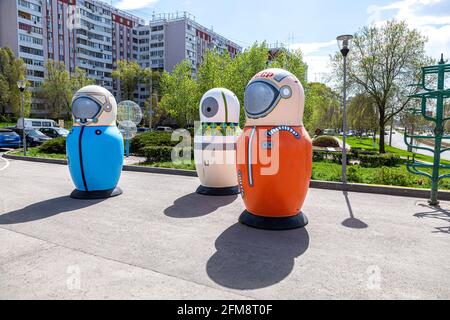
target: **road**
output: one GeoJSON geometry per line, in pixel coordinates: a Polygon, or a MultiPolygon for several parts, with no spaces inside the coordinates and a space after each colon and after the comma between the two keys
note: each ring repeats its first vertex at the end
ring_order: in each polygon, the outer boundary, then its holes
{"type": "Polygon", "coordinates": [[[339,191],[310,190],[304,210],[311,222],[305,229],[282,232],[273,232],[250,229],[237,223],[238,217],[245,207],[239,197],[203,197],[194,193],[198,185],[196,178],[124,172],[120,184],[124,191],[122,196],[102,201],[76,201],[68,197],[73,187],[66,166],[16,161],[11,161],[10,166],[0,174],[0,299],[313,299],[450,299],[450,278],[448,272],[450,233],[450,204],[443,204],[443,210],[434,210],[418,199],[351,193],[347,197],[339,191]]]}
{"type": "MultiPolygon", "coordinates": [[[[408,148],[404,141],[404,134],[400,132],[396,132],[393,136],[392,142],[392,146],[398,148],[402,150],[408,150],[408,148]]],[[[423,150],[416,149],[416,153],[434,157],[433,156],[435,155],[433,153],[423,150]]],[[[442,154],[442,159],[450,161],[450,152],[447,152],[442,154]]],[[[388,134],[385,139],[386,143],[389,144],[389,141],[390,137],[388,134]]],[[[431,148],[429,146],[421,144],[419,144],[419,146],[431,148]]]]}

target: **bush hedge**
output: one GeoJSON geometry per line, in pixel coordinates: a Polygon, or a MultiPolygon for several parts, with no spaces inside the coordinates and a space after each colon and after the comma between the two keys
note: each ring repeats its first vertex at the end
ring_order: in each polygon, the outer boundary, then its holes
{"type": "Polygon", "coordinates": [[[329,136],[319,136],[313,140],[313,146],[317,147],[328,148],[339,148],[340,146],[339,142],[335,137],[329,136]]]}
{"type": "Polygon", "coordinates": [[[378,172],[375,178],[375,184],[385,185],[404,186],[409,186],[414,182],[410,174],[402,171],[398,170],[398,168],[394,168],[382,167],[378,172]]]}
{"type": "MultiPolygon", "coordinates": [[[[130,147],[130,152],[137,155],[145,156],[144,148],[151,147],[176,147],[181,141],[181,137],[179,141],[172,141],[172,133],[164,132],[158,132],[152,131],[154,132],[149,132],[137,135],[136,137],[131,140],[130,147]]],[[[192,140],[193,142],[193,136],[191,136],[192,140]]]]}
{"type": "Polygon", "coordinates": [[[39,147],[39,151],[43,153],[52,154],[65,154],[66,152],[66,138],[64,137],[59,137],[45,142],[40,146],[39,147]]]}
{"type": "Polygon", "coordinates": [[[360,155],[378,155],[379,153],[377,151],[367,150],[359,148],[351,148],[352,152],[357,160],[360,155]]]}
{"type": "Polygon", "coordinates": [[[377,154],[373,155],[359,154],[358,158],[362,167],[371,168],[388,167],[392,167],[396,166],[401,163],[401,159],[398,155],[392,154],[377,154]]]}
{"type": "MultiPolygon", "coordinates": [[[[141,149],[142,154],[146,157],[146,162],[150,163],[157,162],[171,162],[172,160],[172,152],[175,148],[174,147],[166,146],[152,146],[148,147],[145,147],[141,149]]],[[[184,151],[184,154],[192,154],[192,148],[188,147],[189,148],[179,149],[180,155],[181,157],[181,152],[184,151]]]]}
{"type": "MultiPolygon", "coordinates": [[[[313,162],[329,161],[340,164],[342,163],[342,153],[337,152],[317,151],[313,151],[313,162]]],[[[347,164],[349,164],[351,159],[355,157],[354,156],[351,152],[347,154],[347,164]]]]}

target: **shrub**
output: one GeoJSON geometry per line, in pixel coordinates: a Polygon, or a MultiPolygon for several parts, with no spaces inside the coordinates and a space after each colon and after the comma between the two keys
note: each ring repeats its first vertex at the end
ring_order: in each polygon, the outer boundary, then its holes
{"type": "MultiPolygon", "coordinates": [[[[150,147],[145,147],[141,149],[142,154],[146,157],[146,161],[149,163],[158,162],[171,162],[172,160],[172,150],[175,148],[168,146],[158,146],[154,147],[152,146],[150,147]]],[[[192,154],[192,148],[184,148],[184,150],[183,149],[179,149],[181,155],[181,151],[184,151],[185,154],[187,153],[192,154]]]]}
{"type": "Polygon", "coordinates": [[[378,155],[378,153],[377,151],[367,150],[359,148],[352,148],[352,152],[354,155],[356,159],[358,159],[360,155],[378,155]]]}
{"type": "Polygon", "coordinates": [[[322,151],[313,151],[313,162],[321,162],[327,159],[327,153],[322,151]]]}
{"type": "Polygon", "coordinates": [[[361,167],[359,166],[349,166],[347,169],[347,176],[349,181],[352,182],[359,183],[363,182],[363,178],[361,174],[361,167]]]}
{"type": "Polygon", "coordinates": [[[15,122],[12,118],[5,114],[0,114],[0,122],[5,123],[11,123],[15,122]]]}
{"type": "Polygon", "coordinates": [[[360,165],[363,167],[369,168],[388,167],[392,167],[396,166],[401,163],[401,159],[398,155],[390,154],[371,155],[359,154],[358,158],[360,161],[360,165]]]}
{"type": "Polygon", "coordinates": [[[339,148],[340,146],[339,142],[335,137],[329,136],[319,136],[313,140],[313,146],[317,147],[328,148],[339,148]]]}
{"type": "Polygon", "coordinates": [[[413,182],[410,175],[409,174],[399,170],[396,168],[382,167],[377,173],[375,177],[375,183],[383,185],[384,185],[407,186],[412,184],[413,182]]]}
{"type": "Polygon", "coordinates": [[[66,138],[64,137],[59,137],[45,142],[40,146],[39,147],[39,151],[43,153],[52,154],[65,154],[66,152],[66,138]]]}
{"type": "MultiPolygon", "coordinates": [[[[130,147],[130,152],[134,154],[145,156],[145,155],[142,149],[148,147],[174,147],[180,143],[182,138],[178,141],[172,141],[172,133],[164,132],[158,132],[152,131],[154,132],[149,132],[137,135],[136,137],[131,140],[130,147]]],[[[193,142],[193,136],[191,136],[193,142]]]]}
{"type": "MultiPolygon", "coordinates": [[[[330,161],[338,164],[342,164],[342,153],[338,152],[317,151],[313,151],[313,161],[315,162],[330,161]]],[[[354,156],[352,153],[348,153],[347,156],[347,164],[350,164],[350,160],[354,158],[354,156]]]]}

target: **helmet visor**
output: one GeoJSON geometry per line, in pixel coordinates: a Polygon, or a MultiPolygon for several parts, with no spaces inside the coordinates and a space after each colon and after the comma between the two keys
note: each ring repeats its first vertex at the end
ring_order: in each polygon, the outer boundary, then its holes
{"type": "Polygon", "coordinates": [[[90,98],[86,97],[80,97],[75,100],[72,105],[72,112],[75,119],[84,120],[93,119],[98,115],[102,108],[100,104],[96,101],[90,98]]]}
{"type": "Polygon", "coordinates": [[[245,99],[245,108],[247,115],[251,118],[259,118],[265,116],[271,112],[276,105],[280,97],[279,92],[274,86],[269,83],[260,81],[252,82],[247,88],[246,87],[244,101],[245,99]]]}

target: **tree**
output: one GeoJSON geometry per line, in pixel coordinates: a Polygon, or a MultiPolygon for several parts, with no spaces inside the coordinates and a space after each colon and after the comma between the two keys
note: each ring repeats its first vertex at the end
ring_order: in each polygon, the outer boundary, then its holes
{"type": "Polygon", "coordinates": [[[95,81],[92,79],[87,77],[86,72],[82,69],[76,66],[73,73],[70,77],[70,81],[71,85],[70,84],[72,94],[76,93],[79,90],[84,87],[95,84],[95,81]]]}
{"type": "MultiPolygon", "coordinates": [[[[213,88],[222,87],[227,87],[227,75],[230,71],[230,66],[232,62],[231,58],[228,52],[219,53],[217,50],[211,51],[208,50],[204,56],[203,62],[199,68],[197,75],[198,90],[201,95],[213,88]]],[[[201,98],[199,96],[199,101],[201,98]]]]}
{"type": "Polygon", "coordinates": [[[117,69],[113,71],[112,76],[120,81],[121,85],[121,93],[124,98],[128,100],[132,100],[134,92],[137,88],[138,84],[145,79],[146,74],[144,70],[137,62],[133,61],[119,60],[117,69]]]}
{"type": "Polygon", "coordinates": [[[235,93],[241,104],[240,121],[242,125],[245,121],[244,96],[245,90],[247,85],[254,75],[268,67],[269,48],[265,42],[261,43],[255,42],[250,48],[246,49],[241,53],[237,54],[235,58],[233,59],[224,75],[224,86],[235,93]]]}
{"type": "Polygon", "coordinates": [[[284,69],[289,71],[297,77],[305,88],[307,88],[307,81],[306,83],[307,75],[307,69],[308,69],[307,65],[303,60],[303,55],[300,49],[290,52],[283,50],[278,54],[277,54],[275,58],[272,62],[271,67],[280,68],[284,69]]]}
{"type": "MultiPolygon", "coordinates": [[[[241,103],[241,124],[245,122],[244,99],[244,94],[247,85],[254,75],[263,70],[269,67],[277,67],[286,69],[296,75],[302,82],[306,82],[306,72],[307,66],[303,61],[303,57],[300,51],[292,52],[284,52],[271,62],[269,62],[269,48],[264,41],[262,44],[257,43],[240,53],[232,60],[228,52],[220,52],[216,50],[206,52],[202,63],[198,70],[196,79],[189,78],[196,86],[196,90],[192,91],[189,100],[193,97],[195,103],[193,107],[193,118],[198,119],[198,105],[203,95],[212,88],[222,87],[227,88],[235,93],[241,103]]],[[[163,91],[164,108],[168,108],[166,102],[173,98],[174,96],[188,94],[185,92],[176,92],[182,90],[176,86],[171,86],[169,91],[167,84],[168,80],[173,79],[179,76],[173,77],[166,73],[163,77],[165,84],[163,91]],[[173,97],[165,97],[172,94],[173,97]]],[[[184,70],[183,79],[187,80],[187,65],[183,66],[178,71],[184,70]]],[[[177,111],[172,108],[170,114],[175,114],[177,111]]]]}
{"type": "MultiPolygon", "coordinates": [[[[370,95],[378,109],[378,120],[380,136],[379,149],[381,153],[385,153],[385,137],[384,133],[386,125],[389,121],[407,107],[410,100],[409,95],[417,92],[407,85],[417,82],[421,67],[429,62],[425,54],[424,46],[427,40],[416,30],[410,30],[405,22],[390,21],[380,27],[372,26],[363,27],[354,37],[354,46],[349,57],[349,65],[348,72],[350,89],[357,93],[364,93],[370,95]]],[[[340,82],[342,78],[342,57],[339,52],[332,60],[336,81],[340,82]]]]}
{"type": "Polygon", "coordinates": [[[341,123],[341,119],[340,106],[337,94],[330,88],[324,84],[320,83],[310,83],[308,86],[308,91],[305,106],[304,125],[311,132],[317,129],[336,129],[340,127],[341,123]]]}
{"type": "MultiPolygon", "coordinates": [[[[21,117],[21,95],[17,85],[17,80],[25,79],[26,71],[26,66],[22,59],[16,58],[12,50],[8,48],[0,48],[0,106],[2,114],[6,114],[7,107],[11,107],[12,112],[15,117],[21,117]]],[[[26,117],[30,114],[31,104],[31,91],[27,89],[24,93],[24,112],[26,117]]]]}
{"type": "Polygon", "coordinates": [[[153,124],[159,121],[162,115],[162,111],[158,105],[160,97],[159,93],[160,91],[160,85],[161,75],[160,71],[151,69],[152,68],[147,68],[143,70],[143,78],[142,80],[148,88],[150,93],[149,96],[142,106],[144,110],[144,122],[148,123],[149,127],[152,128],[153,124]]]}
{"type": "Polygon", "coordinates": [[[197,88],[197,83],[192,77],[192,68],[191,64],[188,60],[184,60],[174,68],[171,74],[167,72],[164,72],[161,78],[160,84],[163,97],[160,102],[160,107],[170,116],[177,120],[178,124],[183,127],[190,125],[199,117],[198,113],[197,88]]]}
{"type": "Polygon", "coordinates": [[[373,100],[370,95],[364,94],[359,94],[352,98],[349,104],[348,109],[348,123],[350,128],[356,131],[360,136],[364,133],[372,132],[375,140],[378,127],[378,119],[377,108],[373,100]]]}
{"type": "Polygon", "coordinates": [[[70,115],[71,97],[72,95],[70,77],[69,73],[66,69],[64,63],[51,60],[50,59],[46,65],[46,72],[44,80],[39,90],[38,96],[43,99],[43,102],[51,118],[59,118],[63,112],[69,116],[70,115]]]}
{"type": "Polygon", "coordinates": [[[38,96],[43,99],[45,106],[51,118],[59,118],[62,114],[66,114],[69,119],[71,116],[71,103],[74,94],[81,88],[95,83],[95,80],[87,78],[85,71],[77,67],[72,75],[69,74],[63,62],[57,62],[50,59],[46,65],[46,72],[44,80],[38,92],[38,96]]]}

